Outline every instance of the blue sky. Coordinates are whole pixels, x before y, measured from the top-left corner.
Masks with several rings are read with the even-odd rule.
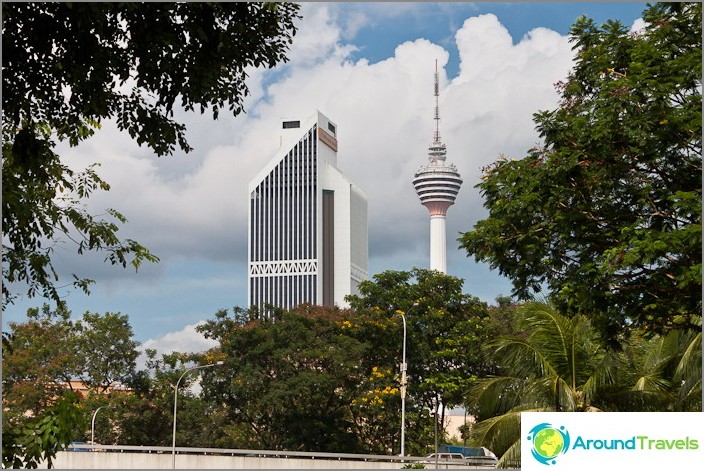
[[[137,340],[154,349],[192,351],[209,345],[192,332],[196,322],[211,318],[217,310],[246,304],[246,219],[247,183],[277,150],[279,121],[282,117],[307,116],[319,109],[339,125],[339,166],[369,197],[370,273],[428,266],[428,213],[418,202],[410,182],[416,169],[425,162],[432,134],[434,60],[441,64],[441,134],[448,148],[448,161],[456,164],[465,182],[456,203],[448,212],[448,274],[465,278],[465,291],[489,302],[511,290],[510,283],[483,265],[477,265],[457,248],[456,238],[486,215],[476,188],[481,168],[504,154],[518,159],[539,140],[533,129],[532,112],[554,107],[557,100],[553,85],[569,71],[572,52],[566,36],[575,19],[583,13],[599,22],[617,18],[630,27],[640,17],[646,3],[561,3],[557,2],[475,3],[305,3],[288,64],[271,71],[251,70],[246,115],[214,121],[208,117],[182,113],[179,118],[186,123],[193,152],[158,159],[107,123],[97,135],[77,148],[59,147],[67,163],[79,169],[99,160],[99,174],[113,186],[110,192],[94,195],[88,206],[97,214],[112,206],[130,219],[119,234],[141,241],[162,259],[160,264],[143,268],[137,273],[103,264],[101,256],[75,256],[70,249],[57,251],[57,265],[63,274],[79,273],[97,280],[89,297],[79,292],[65,292],[69,307],[77,318],[85,311],[128,313]],[[3,331],[8,321],[23,321],[27,307],[41,306],[42,298],[21,299],[3,312]]]
[[[548,2],[496,2],[408,3],[414,7],[402,16],[401,21],[371,22],[359,30],[353,42],[360,47],[360,52],[353,57],[364,57],[373,62],[392,56],[396,45],[422,37],[426,38],[446,48],[450,53],[450,59],[446,68],[449,77],[454,77],[457,72],[457,48],[454,39],[455,33],[468,17],[489,13],[496,15],[499,20],[508,30],[514,42],[518,42],[528,32],[537,27],[549,28],[563,35],[567,35],[575,19],[584,14],[595,20],[599,24],[611,19],[618,19],[627,25],[631,25],[635,19],[639,18],[646,3],[636,2]],[[353,12],[367,9],[369,3],[341,3],[343,9]]]

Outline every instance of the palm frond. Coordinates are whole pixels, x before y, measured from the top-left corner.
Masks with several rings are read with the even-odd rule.
[[[631,389],[634,391],[653,392],[664,392],[670,390],[671,386],[671,382],[660,375],[658,371],[640,376]]]
[[[588,318],[582,315],[567,317],[559,313],[555,307],[548,303],[526,303],[519,312],[521,316],[521,328],[530,333],[527,340],[542,356],[544,364],[550,364],[550,370],[544,369],[551,374],[557,374],[569,382],[572,389],[577,389],[580,384],[588,378],[591,371],[592,364],[598,363],[603,354],[598,343],[594,341],[594,331]]]
[[[502,359],[502,363],[507,367],[517,376],[522,377],[552,375],[556,374],[555,370],[550,360],[539,346],[533,344],[530,339],[508,338],[496,343],[495,353]]]
[[[520,411],[515,412],[510,412],[484,420],[475,424],[472,430],[472,438],[471,442],[476,446],[483,446],[492,450],[500,458],[516,441],[520,441]]]
[[[690,411],[701,410],[702,404],[702,332],[700,331],[693,335],[682,356],[675,369],[674,378],[675,383],[679,385],[678,392],[679,410]]]
[[[684,381],[688,378],[696,378],[701,384],[702,372],[702,331],[692,335],[675,369],[674,378],[677,381]]]
[[[496,468],[511,468],[520,467],[521,459],[521,441],[519,437],[506,451],[500,458],[497,463]]]
[[[474,386],[470,389],[469,394],[471,401],[478,409],[480,417],[492,416],[502,414],[514,407],[522,401],[520,392],[525,381],[524,379],[512,376],[500,376],[498,377],[491,377],[477,381]]]
[[[472,430],[472,438],[470,442],[474,446],[483,446],[493,451],[499,459],[499,463],[503,460],[506,463],[520,457],[520,445],[518,451],[518,456],[515,449],[516,443],[520,443],[521,433],[521,412],[543,412],[549,409],[538,407],[540,408],[519,406],[504,414],[484,420],[475,424]]]
[[[592,405],[602,390],[606,387],[615,383],[615,369],[618,368],[618,361],[612,356],[608,355],[604,355],[594,369],[589,377],[582,386],[582,390],[584,407],[588,407]]]

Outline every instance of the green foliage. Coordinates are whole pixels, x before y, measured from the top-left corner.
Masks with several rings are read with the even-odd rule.
[[[40,309],[28,309],[26,322],[10,322],[11,334],[4,334],[2,365],[3,435],[3,444],[22,446],[29,436],[41,435],[46,438],[36,439],[36,448],[22,448],[22,453],[14,451],[18,459],[33,460],[41,450],[47,451],[50,443],[63,443],[63,427],[71,427],[72,439],[87,440],[89,435],[82,425],[90,420],[90,415],[98,406],[114,405],[108,388],[119,383],[133,383],[135,376],[135,359],[138,354],[127,316],[111,313],[100,315],[87,312],[75,323],[62,303],[53,311],[47,304]],[[88,396],[79,401],[73,394],[74,380],[81,380],[88,388]],[[113,410],[101,412],[100,420],[105,421]],[[74,414],[80,414],[82,418],[75,418]]]
[[[228,417],[232,424],[228,429],[229,438],[240,447],[259,447],[271,449],[359,452],[359,445],[351,427],[349,406],[366,373],[359,368],[364,356],[364,345],[344,332],[343,321],[352,319],[349,312],[310,306],[304,306],[295,311],[283,313],[277,321],[233,319],[220,312],[215,321],[210,321],[199,329],[207,336],[217,338],[221,344],[218,354],[223,354],[226,364],[217,371],[204,372],[210,379],[204,386],[205,395],[227,405]]]
[[[609,397],[614,410],[671,411],[700,411],[702,404],[702,370],[701,353],[702,349],[701,330],[697,332],[678,330],[672,330],[661,336],[656,336],[648,341],[638,338],[625,344],[623,366],[619,371],[616,380],[618,384],[628,386],[628,389],[618,389]]]
[[[565,317],[549,304],[531,302],[518,307],[517,331],[522,334],[497,339],[488,346],[494,353],[494,360],[501,366],[501,374],[479,380],[470,391],[479,420],[472,429],[472,442],[479,446],[486,446],[500,456],[499,466],[520,459],[520,411],[612,411],[617,412],[640,411],[701,411],[701,386],[695,387],[697,379],[701,384],[701,360],[698,365],[690,361],[701,359],[701,336],[690,332],[673,330],[661,337],[649,338],[634,334],[621,350],[604,349],[597,333],[586,316]]]
[[[61,299],[56,283],[59,279],[50,258],[58,246],[74,242],[78,255],[88,251],[105,251],[105,261],[125,267],[130,263],[136,270],[144,261],[155,262],[159,259],[137,242],[130,239],[122,241],[117,236],[118,229],[117,222],[127,222],[123,215],[113,210],[107,210],[108,218],[102,218],[91,215],[80,201],[87,198],[97,189],[108,191],[110,186],[98,177],[94,165],[82,172],[76,173],[60,162],[59,157],[50,148],[54,145],[49,139],[42,144],[28,144],[32,149],[24,149],[19,141],[25,138],[26,132],[22,132],[14,144],[4,138],[2,167],[3,177],[2,193],[3,215],[3,278],[3,303],[12,302],[15,296],[11,290],[11,283],[23,283],[27,285],[27,295],[31,297],[40,294],[57,302]],[[92,280],[75,276],[73,285],[87,293]],[[22,155],[22,152],[36,151],[42,154],[37,156]]]
[[[215,442],[225,447],[374,453],[379,454],[395,453],[399,448],[401,403],[398,372],[401,349],[401,318],[393,310],[381,309],[377,306],[359,311],[304,305],[290,312],[277,312],[274,320],[260,316],[254,311],[235,310],[230,314],[223,310],[198,329],[221,345],[207,355],[208,360],[224,357],[226,366],[204,372],[204,397],[226,406],[224,436]],[[454,391],[456,384],[439,384],[441,380],[449,382],[448,376],[437,375],[436,383],[418,381],[407,398],[406,411],[407,452],[424,455],[433,439],[433,412],[424,404],[433,399],[440,388]],[[425,354],[415,341],[417,360],[414,372],[431,371],[420,359]],[[451,348],[441,342],[438,351],[443,352],[434,362],[450,361]],[[428,273],[423,281],[438,288],[436,274]],[[402,277],[410,275],[385,273],[378,279]],[[459,364],[465,357],[456,356],[454,361]],[[447,373],[459,375],[457,367]],[[432,337],[433,344],[442,335]]]
[[[38,145],[37,126],[44,127],[75,144],[92,134],[92,128],[103,119],[116,118],[119,129],[127,131],[140,144],[146,144],[159,155],[171,154],[177,144],[184,151],[190,150],[184,135],[185,127],[172,120],[175,105],[187,110],[211,111],[215,119],[220,108],[227,107],[235,116],[243,111],[242,101],[249,92],[245,83],[246,67],[272,67],[286,59],[285,54],[296,30],[293,23],[297,18],[298,5],[285,3],[252,3],[47,3],[3,4],[3,134],[11,143],[25,131],[26,145]],[[27,151],[19,155],[41,159],[42,155]]]
[[[85,312],[81,320],[75,323],[76,348],[78,356],[78,363],[77,374],[88,387],[95,389],[96,393],[101,394],[116,383],[124,380],[135,372],[138,343],[132,339],[133,333],[127,315],[107,312],[103,314]]]
[[[498,332],[498,324],[490,319],[488,307],[476,298],[462,293],[463,280],[435,271],[415,268],[410,271],[386,271],[359,285],[359,295],[348,296],[347,300],[353,309],[373,320],[372,326],[382,326],[382,331],[375,327],[363,337],[373,344],[372,354],[375,365],[388,365],[388,369],[398,371],[401,360],[403,333],[400,313],[406,314],[407,330],[408,395],[407,400],[407,451],[424,456],[429,450],[426,446],[433,442],[434,432],[433,420],[444,421],[445,408],[465,404],[467,391],[476,379],[494,371],[493,365],[483,351],[484,344]],[[433,414],[438,401],[444,405],[437,417]]]
[[[585,17],[578,19],[570,32],[576,55],[576,64],[565,82],[557,85],[562,97],[557,110],[537,112],[533,118],[544,143],[520,160],[502,159],[486,169],[479,185],[490,215],[459,239],[467,252],[513,279],[515,295],[525,299],[545,287],[562,312],[589,314],[609,342],[615,343],[619,334],[628,329],[646,328],[653,334],[685,326],[697,330],[695,319],[701,312],[701,57],[701,3],[652,4],[644,13],[645,29],[633,34],[621,23],[610,21],[600,27]]]
[[[45,461],[48,468],[52,468],[52,463],[57,451],[65,447],[76,437],[77,431],[83,429],[85,425],[85,419],[77,404],[75,395],[65,395],[56,404],[43,410],[41,414],[30,419],[23,424],[21,428],[8,427],[3,413],[2,456],[3,468],[36,468]]]
[[[82,203],[95,190],[109,191],[109,185],[98,176],[93,166],[80,173],[72,171],[54,151],[55,140],[68,141],[73,147],[93,135],[105,119],[114,119],[119,129],[126,131],[141,145],[145,144],[159,156],[173,153],[176,147],[186,152],[191,150],[185,137],[185,125],[174,120],[174,109],[210,111],[215,119],[224,106],[235,116],[243,111],[243,98],[249,93],[245,82],[247,67],[272,66],[286,60],[285,53],[296,30],[298,4],[241,2],[232,3],[2,3],[3,70],[2,77],[2,173],[3,303],[12,302],[14,295],[10,288],[25,289],[29,297],[40,294],[57,302],[61,299],[52,257],[58,244],[74,243],[78,254],[88,251],[105,252],[105,260],[115,265],[139,267],[144,262],[158,262],[158,258],[136,241],[117,237],[118,223],[126,223],[125,216],[110,208],[105,218],[90,215]],[[88,293],[92,280],[73,274],[73,285]]]
[[[131,391],[129,394],[114,392],[109,399],[109,404],[114,407],[106,415],[105,419],[110,421],[111,427],[104,428],[100,433],[96,430],[96,441],[105,444],[128,444],[158,446],[171,446],[172,436],[174,388],[180,376],[198,360],[199,355],[174,352],[157,358],[155,350],[147,349],[146,369],[135,374],[126,382]],[[177,446],[213,447],[224,446],[219,441],[225,424],[222,420],[224,412],[220,404],[207,400],[191,391],[190,387],[202,376],[206,375],[207,369],[188,373],[179,384],[178,399]],[[94,401],[105,400],[95,396]],[[99,403],[93,405],[93,411]]]
[[[482,354],[481,345],[496,333],[496,327],[489,319],[488,307],[476,298],[462,293],[463,280],[435,271],[415,268],[410,271],[388,271],[374,275],[374,279],[362,282],[359,287],[360,295],[350,295],[347,299],[353,309],[371,316],[384,316],[395,319],[396,330],[402,326],[399,312],[405,312],[407,320],[407,358],[411,395],[430,410],[438,398],[446,407],[463,404],[464,392],[475,379],[492,371],[491,365]],[[386,334],[382,344],[388,345],[382,351],[386,359],[395,358],[397,369],[400,362],[402,331],[398,330],[391,342]]]
[[[60,305],[56,310],[51,310],[47,304],[41,309],[33,308],[28,310],[26,322],[20,323],[10,322],[11,334],[8,349],[3,349],[2,363],[3,401],[3,417],[13,422],[22,420],[25,412],[30,411],[35,415],[40,414],[44,409],[52,404],[54,400],[65,389],[60,385],[69,381],[77,363],[72,341],[73,323],[70,319],[70,312]]]

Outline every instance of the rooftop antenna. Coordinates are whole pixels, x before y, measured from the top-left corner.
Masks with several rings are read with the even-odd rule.
[[[437,59],[435,61],[435,77],[434,84],[435,108],[435,114],[434,118],[435,120],[434,143],[440,143],[439,120],[440,122],[439,105],[439,77]]]

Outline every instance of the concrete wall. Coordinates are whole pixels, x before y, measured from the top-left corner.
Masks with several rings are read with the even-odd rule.
[[[402,468],[402,464],[397,462],[361,461],[321,459],[283,458],[239,456],[222,456],[187,454],[176,455],[176,468],[181,469],[398,469]],[[101,451],[97,452],[58,452],[53,464],[55,469],[172,469],[172,455],[168,453],[154,453],[108,452]]]

